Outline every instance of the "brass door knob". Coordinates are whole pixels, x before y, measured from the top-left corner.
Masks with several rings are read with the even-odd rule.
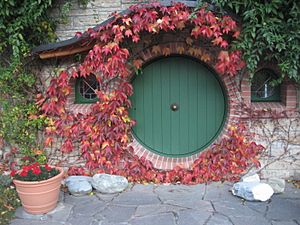
[[[178,104],[174,103],[170,105],[170,109],[173,111],[177,111],[179,108]]]

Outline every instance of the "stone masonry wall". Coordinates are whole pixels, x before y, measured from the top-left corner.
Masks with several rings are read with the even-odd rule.
[[[119,12],[128,8],[130,5],[141,2],[141,0],[94,0],[89,2],[86,8],[79,5],[77,0],[72,0],[72,6],[68,15],[68,19],[66,24],[62,24],[58,25],[56,32],[58,37],[58,41],[66,40],[74,37],[76,32],[83,32],[90,28],[95,26],[107,19],[108,19],[111,14],[115,12]],[[59,9],[55,9],[52,14],[54,16],[59,16]]]
[[[94,27],[105,20],[109,18],[112,13],[121,11],[129,8],[132,4],[143,3],[151,2],[151,0],[90,0],[86,7],[83,7],[78,4],[78,0],[71,0],[72,6],[68,15],[68,22],[65,24],[60,24],[57,28],[56,32],[58,37],[58,41],[66,40],[74,37],[76,32],[83,32],[90,28]],[[182,2],[188,5],[194,5],[197,0],[172,0],[172,2]],[[59,16],[60,9],[56,8],[52,13],[53,16]],[[167,2],[171,2],[171,0],[160,0],[161,3]]]
[[[255,135],[255,141],[260,144],[266,147],[266,149],[261,159],[261,163],[262,167],[265,167],[261,172],[262,177],[268,178],[269,177],[276,177],[296,179],[300,180],[300,117],[296,118],[284,118],[275,120],[273,119],[263,119],[251,121],[251,130]]]

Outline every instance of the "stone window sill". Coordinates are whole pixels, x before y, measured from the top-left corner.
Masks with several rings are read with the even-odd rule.
[[[254,111],[262,112],[260,113],[255,113],[255,115],[253,116],[260,118],[270,118],[275,117],[277,118],[291,117],[295,114],[296,110],[295,108],[289,108],[284,104],[281,102],[253,102],[252,101],[251,106]]]
[[[91,108],[92,104],[71,104],[67,107],[68,109],[69,110],[75,114],[81,113],[82,114],[86,114],[90,112],[91,110]]]
[[[254,109],[261,110],[259,109],[264,110],[264,109],[266,110],[270,110],[268,109],[275,110],[280,110],[282,111],[286,109],[284,108],[286,108],[284,104],[280,102],[252,102],[251,104]]]

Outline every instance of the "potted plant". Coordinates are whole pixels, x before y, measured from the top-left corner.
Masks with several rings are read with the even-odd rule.
[[[31,214],[43,214],[49,212],[55,208],[57,204],[59,196],[60,187],[64,172],[62,168],[50,166],[46,163],[46,156],[42,150],[29,150],[26,155],[21,159],[22,165],[20,170],[15,170],[11,171],[11,175],[22,204],[25,211]]]

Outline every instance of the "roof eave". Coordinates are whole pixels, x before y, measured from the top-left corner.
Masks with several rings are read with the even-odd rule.
[[[44,52],[55,51],[59,49],[66,48],[66,47],[78,44],[82,41],[83,41],[89,38],[89,34],[86,32],[79,37],[77,35],[70,39],[54,43],[44,44],[36,47],[32,49],[32,54],[38,54],[38,55]],[[101,27],[106,25],[112,21],[115,17],[111,17],[94,27],[92,29],[96,31],[97,30]],[[196,7],[197,3],[196,1],[179,1],[190,7]],[[171,6],[173,2],[169,0],[160,1],[163,6]],[[131,13],[132,11],[129,9],[128,9],[121,11],[119,14],[123,16]],[[46,57],[44,58],[48,58],[50,57]]]

